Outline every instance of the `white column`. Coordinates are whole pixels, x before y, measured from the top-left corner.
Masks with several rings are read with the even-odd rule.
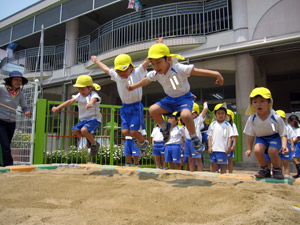
[[[79,23],[78,18],[76,18],[72,20],[67,22],[66,25],[65,44],[65,67],[68,68],[72,67],[75,63],[76,55],[76,42],[78,37],[79,31]]]
[[[245,116],[245,111],[247,108],[249,100],[249,95],[252,90],[255,86],[254,67],[254,63],[253,58],[250,54],[246,53],[244,54],[236,55],[236,74],[235,81],[236,91],[236,95],[237,113],[241,114],[242,124],[243,129],[247,120],[248,116]],[[235,42],[247,41],[249,39],[248,34],[248,23],[247,4],[247,0],[232,0],[232,5],[233,29],[235,33]],[[248,143],[248,137],[243,134],[239,134],[242,135],[242,140],[243,152],[247,151]],[[243,161],[256,161],[253,153],[251,159],[243,155]]]

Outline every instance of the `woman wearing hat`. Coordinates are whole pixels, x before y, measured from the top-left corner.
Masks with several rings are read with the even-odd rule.
[[[9,73],[9,77],[4,79],[5,83],[4,85],[0,85],[0,133],[1,133],[0,137],[0,141],[2,152],[3,163],[0,162],[1,166],[6,166],[13,165],[13,160],[10,147],[11,141],[13,137],[16,125],[16,110],[19,105],[21,106],[22,110],[27,117],[32,116],[28,108],[27,109],[25,98],[20,88],[28,83],[28,80],[18,71],[13,71]]]

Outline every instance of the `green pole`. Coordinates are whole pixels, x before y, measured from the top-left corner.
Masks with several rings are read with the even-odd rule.
[[[44,139],[46,119],[47,100],[45,99],[38,99],[37,104],[37,108],[36,127],[36,133],[35,140],[33,160],[33,164],[41,164],[43,163],[44,143]]]
[[[239,135],[237,139],[236,149],[235,153],[236,151],[236,161],[242,162],[241,161],[243,160],[243,156],[242,141],[242,135],[243,133],[241,121],[241,116],[240,114],[236,114],[235,117],[236,117],[235,121]]]
[[[110,127],[110,165],[113,165],[113,161],[114,145],[114,118],[115,110],[114,106],[111,110],[111,116],[110,121],[111,119],[110,124],[111,124]]]

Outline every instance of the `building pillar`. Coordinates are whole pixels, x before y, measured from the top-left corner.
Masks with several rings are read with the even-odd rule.
[[[67,22],[66,23],[65,45],[65,63],[64,68],[68,68],[72,67],[75,63],[76,57],[76,44],[79,32],[79,22],[78,18],[76,18]]]
[[[235,77],[236,95],[237,113],[241,114],[242,129],[243,127],[244,129],[248,116],[245,116],[245,112],[247,108],[249,100],[249,95],[252,90],[255,86],[254,66],[254,62],[253,58],[250,54],[246,53],[244,54],[236,55],[236,72]],[[235,42],[249,41],[248,28],[247,2],[247,0],[232,0],[232,8],[233,28],[235,36]],[[248,147],[248,139],[247,135],[241,134],[242,136],[243,157],[243,161],[248,161],[252,162],[255,161],[255,157],[253,153],[251,158],[247,158],[244,154]]]

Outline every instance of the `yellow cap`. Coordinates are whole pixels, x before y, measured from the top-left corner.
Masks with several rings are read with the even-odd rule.
[[[195,112],[197,112],[199,114],[200,113],[200,109],[198,104],[196,103],[194,103],[193,106],[192,113]]]
[[[214,111],[216,111],[220,109],[221,108],[225,108],[227,111],[227,105],[225,102],[223,103],[218,104],[214,107]]]
[[[251,99],[257,96],[261,96],[265,99],[271,99],[271,108],[273,103],[272,98],[272,96],[270,90],[264,87],[257,87],[252,90],[249,96],[249,103],[245,113],[247,115],[253,115],[255,112],[254,108],[253,108],[251,103]]]
[[[96,90],[100,90],[101,89],[100,85],[93,83],[93,82],[92,78],[88,75],[82,75],[78,77],[75,84],[74,83],[73,87],[88,87],[92,85]]]
[[[284,111],[282,110],[276,110],[276,113],[280,115],[281,117],[285,119],[286,117],[286,115]]]
[[[148,57],[146,58],[157,59],[162,58],[166,56],[176,57],[180,59],[184,60],[184,57],[180,56],[182,55],[174,54],[170,54],[170,51],[168,47],[164,44],[160,43],[156,43],[150,48],[148,52]]]
[[[233,111],[232,111],[229,109],[227,109],[227,114],[231,116],[232,122],[234,122],[234,115]]]
[[[253,89],[252,92],[251,92],[249,97],[252,98],[256,96],[260,96],[259,95],[266,99],[270,99],[272,98],[270,90],[264,87],[260,87]]]
[[[130,65],[135,66],[133,64],[130,56],[126,54],[121,54],[117,56],[114,61],[114,70],[118,70],[123,71],[127,70]]]

